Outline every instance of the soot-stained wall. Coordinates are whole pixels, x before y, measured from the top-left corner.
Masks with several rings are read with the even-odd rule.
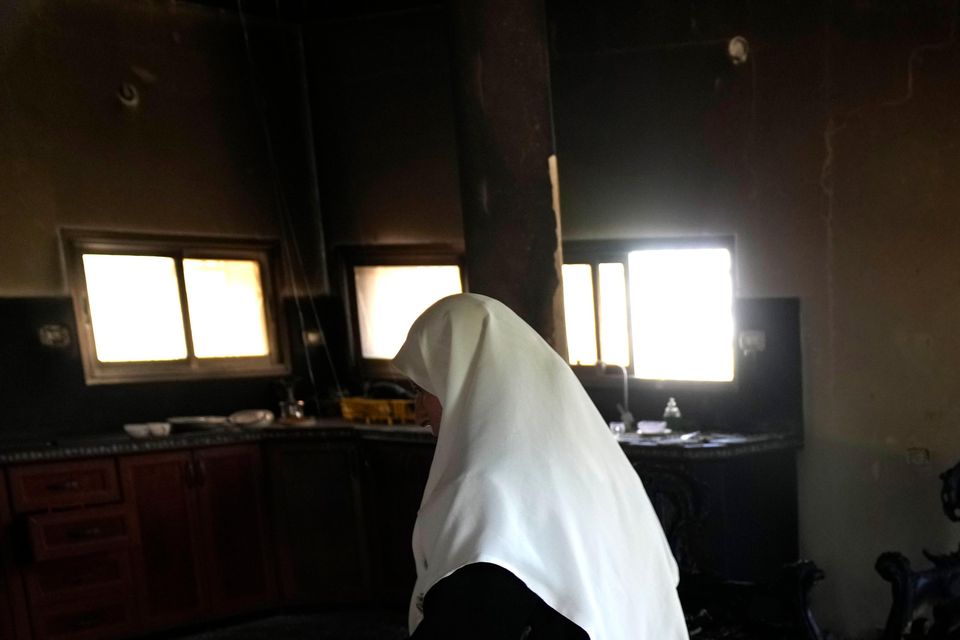
[[[304,30],[324,216],[324,226],[328,245],[436,243],[462,245],[462,233],[447,18],[442,9],[434,5],[402,11],[340,17],[323,14],[305,19]]]
[[[278,175],[285,204],[303,238],[317,235],[316,191],[305,124],[307,110],[297,29],[249,18],[247,26],[254,63],[249,65],[242,25],[236,14],[176,3],[122,2],[114,0],[26,2],[5,0],[0,3],[0,179],[0,296],[63,295],[65,291],[57,229],[71,226],[92,228],[281,238],[282,232],[276,187]],[[140,96],[137,108],[123,108],[116,95],[124,82],[134,84]],[[270,126],[278,171],[274,171],[262,126],[261,107]],[[305,267],[310,278],[321,283],[324,277],[322,260]]]
[[[61,256],[59,229],[67,227],[121,231],[282,239],[291,269],[279,268],[284,295],[325,294],[326,274],[299,29],[288,24],[188,4],[109,0],[52,0],[36,2],[0,0],[0,399],[7,418],[0,425],[0,439],[39,439],[118,430],[124,422],[164,419],[172,415],[221,414],[252,407],[274,408],[277,390],[272,379],[85,386],[75,336],[66,350],[40,347],[36,328],[51,323],[75,327]],[[124,82],[136,86],[140,102],[134,109],[122,106],[116,95]],[[295,364],[303,363],[298,325],[291,329]],[[287,297],[287,319],[300,321],[297,310]],[[328,371],[318,371],[320,386],[330,381]],[[312,309],[306,304],[305,321],[313,325]],[[319,299],[321,316],[330,309]]]
[[[548,2],[554,25],[553,85],[565,239],[730,234],[736,237],[738,295],[746,297],[798,296],[803,339],[805,446],[799,457],[801,552],[824,568],[827,578],[814,589],[814,608],[822,624],[840,634],[863,638],[885,623],[890,588],[872,569],[880,552],[897,549],[923,567],[922,548],[940,551],[956,548],[958,531],[940,513],[938,473],[956,462],[960,447],[956,324],[960,311],[960,226],[955,215],[960,194],[960,144],[957,3],[940,1],[735,3],[584,3]],[[734,34],[746,37],[751,46],[747,63],[734,67],[726,57],[726,43]]]

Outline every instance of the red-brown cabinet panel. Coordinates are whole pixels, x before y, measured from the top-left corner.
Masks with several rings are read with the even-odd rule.
[[[145,624],[149,629],[200,619],[207,610],[199,545],[195,533],[199,527],[192,456],[190,452],[177,452],[123,457],[120,461],[121,480],[125,496],[135,514],[140,534],[139,547],[134,549],[134,564],[139,600]]]
[[[400,604],[408,602],[416,579],[416,569],[412,551],[411,537],[432,461],[434,448],[426,444],[372,441],[365,443],[366,468],[368,521],[371,534],[371,546],[377,595],[380,600]]]
[[[13,565],[13,549],[10,531],[11,516],[8,503],[7,490],[4,475],[0,472],[0,638],[28,638],[27,620],[23,595]]]
[[[364,533],[360,477],[360,461],[356,446],[352,444],[302,442],[270,446],[268,458],[281,585],[285,599],[297,602],[320,603],[352,602],[369,599],[369,570]]]
[[[53,604],[33,607],[33,627],[35,640],[101,640],[105,638],[113,638],[128,634],[136,629],[136,605],[133,595],[123,590],[90,592],[85,598],[67,600]]]
[[[196,450],[194,457],[197,479],[197,497],[200,510],[200,541],[207,572],[211,609],[215,615],[243,612],[275,603],[277,595],[275,575],[270,556],[262,485],[263,479],[260,448],[256,445],[237,445]]]
[[[48,604],[73,598],[82,598],[93,589],[129,590],[132,580],[129,552],[125,550],[115,552],[64,558],[35,564],[24,574],[29,600],[36,605]]]
[[[89,554],[128,548],[136,536],[132,517],[126,505],[108,506],[36,515],[28,519],[29,534],[34,559],[38,561]]]
[[[119,502],[120,498],[118,488],[115,461],[109,458],[69,462],[61,462],[46,464],[31,464],[14,467],[9,470],[10,486],[13,507],[16,512],[40,511],[49,509]]]

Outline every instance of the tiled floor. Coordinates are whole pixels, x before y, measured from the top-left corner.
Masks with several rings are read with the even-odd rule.
[[[350,611],[330,613],[277,615],[257,620],[228,626],[191,635],[179,636],[179,640],[401,640],[408,637],[404,616],[380,611]]]

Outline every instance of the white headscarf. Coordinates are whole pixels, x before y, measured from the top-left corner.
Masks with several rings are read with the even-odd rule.
[[[393,364],[422,388],[440,398],[442,419],[435,453],[412,538],[418,576],[411,604],[410,633],[423,619],[417,604],[434,584],[465,565],[477,562],[494,563],[512,572],[551,607],[583,628],[593,640],[687,639],[687,633],[676,589],[679,574],[661,527],[640,480],[567,363],[523,321],[499,301],[480,295],[462,294],[442,299],[424,312],[413,325]]]

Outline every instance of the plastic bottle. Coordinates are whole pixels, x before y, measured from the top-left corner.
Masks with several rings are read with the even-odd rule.
[[[667,423],[667,428],[673,431],[677,430],[682,416],[679,408],[674,397],[670,397],[665,407],[663,414],[664,421]]]

